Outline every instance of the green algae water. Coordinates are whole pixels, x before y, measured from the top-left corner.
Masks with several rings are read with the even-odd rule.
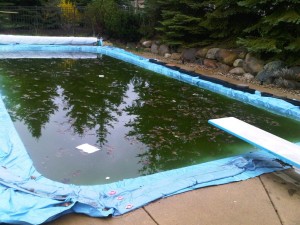
[[[101,184],[196,164],[256,150],[242,141],[209,125],[207,121],[216,118],[233,116],[279,136],[294,142],[300,141],[300,123],[230,99],[222,96],[137,67],[109,57],[104,56],[94,59],[0,59],[0,91],[8,111],[21,138],[37,170],[47,178],[65,183],[89,185],[94,184]],[[96,147],[100,150],[90,154],[83,152],[75,147],[84,144],[88,144]]]

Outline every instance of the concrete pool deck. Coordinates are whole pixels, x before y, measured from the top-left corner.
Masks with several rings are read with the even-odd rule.
[[[222,185],[203,188],[170,197],[156,201],[130,213],[117,217],[105,219],[93,218],[82,215],[66,215],[46,225],[220,225],[300,225],[300,174],[296,173],[293,169],[283,171],[266,174],[249,180]]]

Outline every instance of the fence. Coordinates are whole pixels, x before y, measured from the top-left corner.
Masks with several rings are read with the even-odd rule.
[[[66,8],[54,7],[31,7],[19,6],[17,7],[0,7],[0,34],[21,34],[40,35],[63,36],[87,36],[95,35],[93,32],[93,28],[88,18],[85,13],[85,7],[70,7]]]

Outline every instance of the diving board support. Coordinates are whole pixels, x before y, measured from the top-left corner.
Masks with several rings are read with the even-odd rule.
[[[267,151],[275,156],[282,161],[286,163],[300,168],[300,146],[279,137],[263,130],[247,123],[236,118],[232,117],[225,117],[227,118],[213,119],[209,120],[208,122],[216,127],[225,131],[241,139],[250,144],[255,146],[260,149]]]

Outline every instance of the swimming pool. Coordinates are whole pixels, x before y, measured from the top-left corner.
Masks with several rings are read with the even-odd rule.
[[[199,164],[138,177],[133,179],[128,179],[103,185],[93,185],[85,186],[64,184],[60,182],[55,182],[40,175],[35,169],[7,113],[2,101],[0,101],[0,117],[1,121],[0,132],[1,179],[0,190],[3,202],[0,206],[1,211],[6,211],[5,215],[0,214],[0,221],[5,223],[24,223],[37,224],[54,219],[63,214],[72,212],[85,214],[96,217],[100,217],[120,215],[142,206],[153,200],[202,187],[247,179],[264,173],[289,168],[279,163],[271,154],[259,151]],[[165,75],[205,89],[211,90],[231,98],[264,108],[289,117],[299,119],[299,108],[281,100],[264,97],[257,93],[253,94],[245,93],[208,82],[195,77],[191,77],[183,73],[150,63],[148,60],[116,48],[104,47],[66,46],[33,46],[20,45],[18,46],[0,46],[1,51],[13,50],[18,51],[26,51],[30,50],[56,52],[79,52],[102,53]],[[17,208],[20,213],[17,215],[13,212]],[[137,107],[137,111],[144,111]],[[176,104],[172,100],[170,104]],[[101,76],[97,78],[106,78]]]
[[[207,123],[208,119],[234,116],[292,141],[300,141],[300,122],[285,118],[254,107],[173,79],[134,66],[107,56],[95,55],[94,59],[27,59],[23,52],[23,59],[0,59],[0,90],[9,113],[35,167],[40,173],[49,179],[65,183],[88,185],[108,183],[192,165],[253,151],[253,147],[236,138],[214,128]],[[76,148],[83,144],[88,144],[100,150],[89,154]]]

